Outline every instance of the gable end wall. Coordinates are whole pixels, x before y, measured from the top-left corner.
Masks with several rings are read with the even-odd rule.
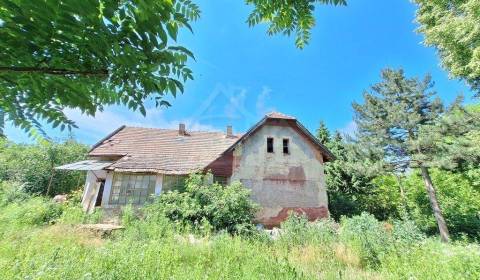
[[[328,206],[324,175],[323,157],[320,151],[301,133],[294,127],[287,122],[268,122],[238,145],[233,152],[232,181],[239,180],[252,191],[252,199],[260,205],[261,209],[257,214],[257,221],[268,227],[278,226],[288,216],[288,212],[293,211],[306,214],[311,221],[324,217],[328,217]],[[267,153],[267,137],[274,137],[274,153]],[[289,154],[283,154],[283,138],[289,139]]]

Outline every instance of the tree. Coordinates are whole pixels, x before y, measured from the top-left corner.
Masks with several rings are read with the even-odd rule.
[[[315,8],[315,4],[343,5],[347,4],[346,0],[301,0],[289,1],[267,0],[247,0],[246,3],[254,5],[254,9],[249,16],[247,22],[251,27],[260,23],[267,22],[269,25],[267,32],[270,35],[274,35],[280,33],[289,36],[294,32],[296,37],[295,43],[298,48],[304,48],[310,39],[310,31],[315,24],[315,19],[313,15]]]
[[[443,67],[448,70],[452,77],[463,79],[470,85],[473,90],[480,92],[480,28],[478,28],[480,20],[480,1],[476,0],[450,1],[415,0],[418,6],[416,17],[417,22],[421,25],[417,30],[425,36],[425,44],[436,48],[440,57]]]
[[[445,158],[458,163],[467,159],[464,154],[454,153],[460,148],[460,144],[447,139],[458,139],[462,137],[466,137],[470,128],[475,126],[475,117],[468,119],[466,125],[448,121],[456,110],[461,107],[458,99],[447,111],[440,99],[434,98],[436,93],[432,90],[433,84],[429,75],[422,80],[415,78],[406,78],[402,69],[398,70],[387,69],[382,71],[382,81],[372,86],[370,92],[364,92],[364,104],[353,103],[358,130],[357,141],[362,147],[370,147],[382,152],[385,165],[393,169],[405,170],[409,168],[416,168],[420,170],[433,212],[443,241],[449,241],[449,235],[447,226],[437,199],[434,185],[430,176],[429,168],[434,167],[447,168],[445,167],[455,168],[456,165],[445,166]],[[474,143],[467,141],[462,143],[463,149]]]
[[[184,47],[175,44],[180,27],[191,30],[190,22],[199,18],[199,8],[189,0],[123,0],[119,1],[99,0],[49,0],[41,1],[19,0],[0,0],[0,104],[0,109],[5,114],[6,120],[23,129],[29,130],[35,127],[41,130],[40,120],[45,120],[55,127],[68,128],[75,127],[74,122],[68,119],[63,110],[67,108],[77,108],[91,116],[108,104],[122,104],[133,110],[138,110],[145,115],[144,100],[151,99],[155,101],[156,106],[169,106],[168,102],[163,99],[168,92],[174,96],[179,92],[183,92],[183,82],[193,78],[192,72],[186,65],[188,58],[193,58],[193,54]]]
[[[371,208],[363,203],[363,198],[372,192],[374,186],[370,183],[374,175],[368,174],[363,170],[359,173],[358,166],[364,168],[371,165],[364,161],[359,162],[359,158],[356,157],[351,143],[344,140],[341,134],[337,131],[332,136],[322,120],[317,131],[316,136],[335,156],[335,161],[326,163],[325,168],[326,181],[329,197],[329,209],[331,214],[334,219],[339,220],[341,216],[350,216],[357,215],[366,210],[369,211]]]
[[[328,145],[330,141],[330,133],[328,129],[323,121],[320,121],[319,126],[316,131],[316,138],[324,145]]]
[[[0,139],[0,181],[13,181],[21,183],[25,192],[32,194],[40,194],[53,196],[57,194],[69,193],[73,190],[77,190],[83,183],[85,179],[85,174],[79,171],[71,172],[53,172],[53,167],[85,159],[89,148],[87,145],[81,144],[71,139],[61,143],[57,143],[43,140],[36,144],[18,144],[11,142],[6,139]]]

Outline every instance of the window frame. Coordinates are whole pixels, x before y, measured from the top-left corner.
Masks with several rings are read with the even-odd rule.
[[[122,206],[129,204],[138,205],[144,205],[151,197],[151,195],[155,193],[157,175],[150,173],[125,173],[115,172],[112,178],[112,182],[108,201],[109,205]]]

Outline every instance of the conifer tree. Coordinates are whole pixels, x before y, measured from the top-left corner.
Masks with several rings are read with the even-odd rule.
[[[420,170],[431,205],[439,230],[442,241],[448,242],[449,238],[448,229],[435,193],[435,188],[430,176],[429,168],[439,166],[436,158],[443,154],[432,148],[432,143],[439,139],[431,139],[426,144],[424,131],[426,127],[434,127],[445,111],[445,108],[440,99],[435,97],[436,92],[432,90],[433,84],[431,77],[427,75],[423,80],[405,77],[403,70],[386,69],[382,71],[382,81],[372,86],[370,90],[364,93],[364,104],[354,103],[355,119],[358,125],[357,138],[356,142],[365,147],[370,147],[374,150],[382,152],[385,163],[395,169],[419,168]]]

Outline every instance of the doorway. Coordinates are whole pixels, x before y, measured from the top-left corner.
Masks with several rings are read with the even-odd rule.
[[[100,184],[97,196],[96,198],[95,207],[101,206],[103,196],[105,181],[105,179],[102,179],[98,181]]]

